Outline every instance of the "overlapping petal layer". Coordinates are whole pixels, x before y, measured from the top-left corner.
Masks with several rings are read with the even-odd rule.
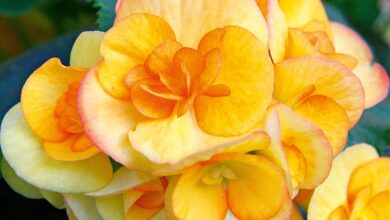
[[[22,113],[20,105],[16,105],[7,113],[2,123],[1,130],[1,146],[3,155],[19,177],[31,184],[40,188],[63,193],[73,193],[93,191],[103,186],[109,182],[112,174],[112,169],[108,158],[104,155],[98,154],[88,159],[73,162],[57,161],[49,157],[43,149],[43,144],[41,140],[31,129],[27,124]]]

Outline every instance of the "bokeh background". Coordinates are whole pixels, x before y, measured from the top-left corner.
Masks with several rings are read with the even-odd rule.
[[[41,59],[33,59],[34,56],[28,56],[29,53],[45,55],[49,57],[56,54],[65,60],[70,46],[79,31],[97,29],[97,13],[100,5],[93,0],[0,0],[0,73],[0,96],[8,94],[15,97],[8,99],[1,99],[0,110],[2,115],[17,101],[23,82],[20,78],[27,77],[31,70],[22,67],[38,65]],[[325,0],[324,3],[331,19],[347,24],[361,34],[368,43],[373,51],[378,62],[384,65],[388,72],[390,72],[390,0]],[[42,200],[38,201],[26,199],[13,192],[1,178],[0,183],[0,219],[22,219],[26,217],[34,219],[67,219],[65,211],[52,208],[48,203]],[[8,75],[19,71],[22,77],[11,77]],[[107,2],[116,0],[103,0]],[[382,114],[389,114],[381,111]]]

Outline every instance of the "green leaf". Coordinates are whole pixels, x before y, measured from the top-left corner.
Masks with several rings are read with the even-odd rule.
[[[348,146],[364,142],[373,145],[378,151],[381,155],[385,155],[385,151],[390,150],[390,97],[385,100],[385,101],[373,108],[365,111],[361,119],[357,125],[350,131],[348,141]]]
[[[16,16],[26,12],[30,10],[40,2],[42,0],[0,0],[0,15],[11,16]]]
[[[97,14],[98,14],[98,18],[97,22],[99,26],[99,30],[103,31],[107,31],[110,27],[112,27],[115,17],[115,11],[116,1],[114,0],[88,0],[86,1],[93,2],[94,2],[94,6],[100,9],[99,10]]]

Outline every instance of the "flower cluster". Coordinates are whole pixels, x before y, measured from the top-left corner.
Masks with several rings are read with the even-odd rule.
[[[14,190],[30,198],[45,198],[57,208],[66,207],[70,219],[244,219],[289,219],[294,211],[292,200],[300,190],[311,190],[324,183],[315,190],[309,210],[309,219],[348,219],[348,216],[372,216],[385,206],[376,205],[389,200],[389,181],[378,180],[378,175],[388,175],[389,166],[388,159],[377,159],[353,171],[360,164],[378,156],[371,147],[354,147],[337,156],[345,146],[348,132],[358,121],[364,110],[377,104],[387,96],[389,85],[387,73],[381,65],[373,62],[373,56],[367,45],[354,31],[343,25],[329,21],[320,0],[128,0],[118,0],[115,23],[106,33],[95,31],[81,33],[72,49],[69,66],[62,65],[59,59],[53,57],[31,74],[22,90],[21,101],[7,113],[1,125],[2,169],[6,180]],[[337,195],[329,193],[335,185],[341,188]],[[113,171],[113,163],[122,165]],[[341,165],[348,165],[348,171],[341,169]]]

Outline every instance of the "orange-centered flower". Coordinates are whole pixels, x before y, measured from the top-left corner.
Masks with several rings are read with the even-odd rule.
[[[79,102],[81,117],[89,138],[107,154],[128,167],[144,170],[153,170],[157,164],[173,164],[187,157],[248,136],[261,124],[272,98],[273,86],[273,66],[266,46],[257,36],[263,33],[256,30],[256,35],[239,26],[221,26],[221,20],[213,20],[207,21],[210,27],[207,32],[202,28],[202,35],[196,33],[197,42],[188,42],[191,38],[182,30],[178,29],[174,20],[149,14],[137,14],[133,13],[116,22],[103,38],[101,46],[102,62],[92,70],[81,84]],[[191,1],[185,1],[184,5],[167,3],[167,7],[179,7],[178,10],[190,10]],[[248,1],[244,6],[233,1],[223,1],[222,5],[246,7],[256,3]],[[253,20],[253,23],[244,23],[252,29],[260,20]],[[226,24],[233,24],[239,21],[232,22],[228,19]],[[252,7],[247,15],[254,13]],[[203,4],[212,4],[208,0]],[[156,7],[152,5],[144,3],[149,7]],[[132,5],[132,1],[127,2]]]
[[[36,134],[44,141],[43,146],[48,155],[57,160],[72,161],[86,159],[96,154],[100,151],[92,144],[84,133],[84,131],[77,108],[77,94],[80,86],[80,82],[86,74],[87,69],[81,68],[63,66],[58,59],[50,59],[33,73],[29,78],[23,88],[21,97],[22,109],[27,121]]]
[[[365,144],[360,145],[352,146],[335,158],[330,174],[326,181],[315,190],[311,199],[308,210],[308,219],[326,219],[330,220],[369,219],[385,220],[390,218],[390,205],[388,201],[390,200],[390,158],[379,158],[377,153],[373,147]]]

